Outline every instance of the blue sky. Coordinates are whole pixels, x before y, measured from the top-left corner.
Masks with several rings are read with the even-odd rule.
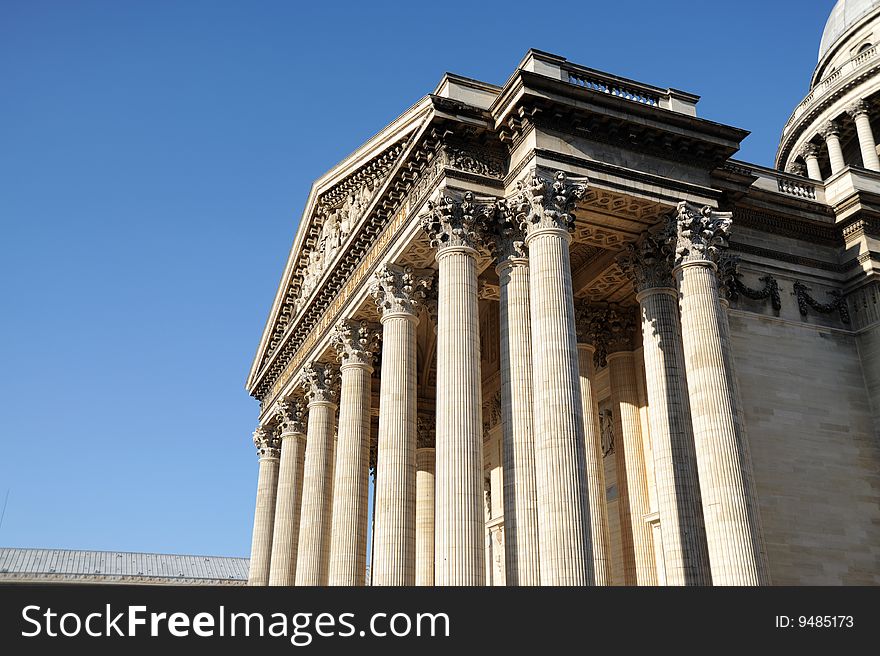
[[[0,546],[15,546],[248,555],[257,471],[251,436],[259,406],[242,388],[312,181],[434,87],[445,70],[501,85],[530,46],[553,52],[579,63],[663,87],[670,86],[700,94],[700,116],[753,131],[738,157],[771,166],[780,129],[806,92],[831,0],[552,2],[317,3],[279,2],[55,2],[4,0],[0,5],[0,468],[0,503],[9,489],[9,503],[0,531]]]

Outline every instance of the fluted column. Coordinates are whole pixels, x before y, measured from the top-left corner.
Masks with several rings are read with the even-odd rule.
[[[814,180],[822,181],[822,175],[818,159],[819,148],[815,144],[807,143],[801,149],[800,153],[806,164],[808,177]]]
[[[367,542],[370,427],[371,381],[373,354],[377,347],[378,332],[366,322],[343,321],[337,327],[333,337],[333,344],[341,361],[341,383],[339,420],[334,477],[330,551],[329,585],[337,586],[365,586]]]
[[[416,572],[416,434],[417,388],[416,328],[418,321],[417,313],[430,279],[418,275],[410,268],[386,265],[377,272],[372,294],[380,310],[383,329],[382,367],[375,504],[372,579],[372,585],[381,586],[414,585]]]
[[[671,240],[676,249],[676,267],[674,271],[679,287],[682,333],[687,377],[692,413],[697,462],[712,578],[714,585],[769,585],[769,576],[754,478],[729,341],[726,337],[717,285],[715,260],[726,247],[733,215],[681,202],[676,213],[670,216]]]
[[[842,148],[840,142],[839,136],[840,132],[839,126],[833,121],[828,121],[822,128],[820,132],[826,143],[832,175],[842,170],[845,166]]]
[[[686,389],[684,353],[681,338],[677,292],[672,274],[673,251],[663,239],[648,235],[618,258],[618,263],[634,280],[640,308],[649,420],[651,429],[655,485],[660,524],[666,585],[711,585],[711,577],[698,478],[690,406]]]
[[[540,586],[540,563],[533,421],[533,393],[529,285],[529,265],[524,246],[525,235],[505,202],[499,201],[492,230],[493,252],[498,262],[496,270],[499,277],[501,405],[502,409],[502,433],[505,574],[507,586]]]
[[[514,206],[519,222],[527,228],[526,244],[530,261],[530,309],[532,325],[533,389],[536,478],[538,509],[541,581],[543,585],[590,585],[595,582],[590,527],[591,520],[585,468],[584,421],[579,379],[579,369],[569,248],[576,201],[586,193],[586,185],[579,181],[572,184],[561,171],[551,180],[534,170],[520,183]]]
[[[607,508],[606,487],[598,406],[598,400],[594,392],[594,364],[595,348],[589,335],[589,309],[582,301],[576,304],[578,338],[579,376],[585,427],[585,459],[591,522],[590,528],[593,547],[593,563],[596,585],[605,586],[612,586],[612,570],[610,537]]]
[[[439,266],[437,352],[435,511],[435,586],[457,585],[472,586],[485,584],[485,556],[484,545],[482,391],[476,260],[487,215],[492,206],[477,203],[471,192],[454,198],[451,191],[444,190],[437,201],[429,204],[429,211],[422,219],[422,226],[437,250],[436,257]]]
[[[863,164],[865,168],[875,171],[880,171],[880,158],[878,158],[875,139],[870,122],[868,106],[864,101],[859,100],[847,107],[847,112],[852,118],[856,126],[859,144],[862,156]]]
[[[254,433],[254,442],[259,458],[259,470],[248,584],[255,586],[264,586],[268,584],[274,520],[279,461],[280,456],[279,449],[280,441],[273,431],[259,426]]]
[[[424,418],[419,415],[416,458],[416,576],[415,585],[420,586],[433,586],[434,582],[435,514],[435,419],[431,417]]]
[[[305,428],[302,419],[304,409],[300,401],[282,402],[277,414],[280,433],[280,446],[281,450],[275,511],[269,586],[293,586],[295,580],[305,455]]]
[[[296,577],[296,586],[326,586],[328,582],[333,483],[334,441],[338,392],[338,373],[331,365],[311,364],[304,369],[303,378],[309,412],[305,458]]]

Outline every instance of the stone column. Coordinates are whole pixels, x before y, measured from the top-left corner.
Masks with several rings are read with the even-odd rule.
[[[422,219],[422,226],[437,250],[436,257],[439,266],[438,295],[436,426],[436,442],[435,585],[485,585],[484,518],[482,500],[483,476],[482,390],[476,260],[487,216],[494,206],[478,203],[469,191],[459,199],[451,197],[446,189],[436,202],[429,203],[429,211]]]
[[[534,430],[541,584],[546,585],[592,585],[595,581],[590,528],[591,520],[585,468],[584,421],[581,395],[569,248],[576,202],[586,193],[585,179],[572,183],[559,171],[551,182],[535,169],[519,185],[514,207],[518,221],[527,229],[526,243],[530,260],[530,308],[532,327]]]
[[[280,440],[272,431],[261,426],[256,429],[253,438],[259,457],[259,471],[248,584],[255,586],[264,586],[268,585],[270,564],[280,452],[279,453]]]
[[[529,287],[529,265],[524,246],[525,235],[506,203],[499,200],[493,228],[493,253],[497,260],[496,271],[499,277],[501,401],[502,413],[503,501],[504,513],[506,586],[540,586],[540,563],[533,421],[533,397],[531,329]]]
[[[616,306],[607,306],[594,312],[593,342],[601,343],[598,353],[598,359],[606,358],[608,367],[616,437],[615,444],[618,485],[618,505],[623,543],[625,585],[651,586],[657,584],[656,569],[652,530],[645,519],[651,512],[641,420],[636,367],[632,341],[635,319],[633,309]]]
[[[387,265],[378,270],[371,292],[380,310],[383,329],[382,365],[377,466],[376,471],[372,585],[381,586],[415,585],[416,568],[416,436],[417,380],[416,330],[419,306],[430,279],[419,276],[410,268]]]
[[[366,322],[343,321],[337,327],[333,337],[333,345],[341,362],[341,381],[340,404],[333,496],[330,550],[329,584],[336,586],[365,586],[367,542],[371,388],[373,354],[377,348],[378,332]]]
[[[434,559],[435,535],[434,531],[435,513],[435,419],[419,416],[416,458],[416,586],[434,586]]]
[[[576,304],[578,338],[579,376],[585,427],[585,456],[591,523],[590,527],[593,547],[593,563],[596,585],[605,586],[612,586],[612,573],[611,550],[607,508],[606,487],[599,419],[598,400],[594,392],[594,364],[595,348],[589,335],[589,309],[582,301]]]
[[[849,106],[846,111],[852,118],[856,126],[859,143],[864,167],[874,171],[880,171],[880,158],[878,158],[875,139],[870,122],[868,106],[864,101],[858,100]]]
[[[333,479],[334,442],[338,391],[338,373],[331,365],[315,364],[307,365],[303,372],[303,379],[309,412],[305,458],[296,577],[296,586],[326,586],[328,582]]]
[[[820,132],[826,143],[832,175],[842,170],[845,166],[844,159],[839,137],[840,132],[839,127],[834,121],[828,121],[823,127]]]
[[[729,342],[725,337],[716,276],[716,259],[726,247],[733,215],[681,202],[670,220],[670,242],[675,244],[676,257],[674,273],[678,283],[687,381],[691,404],[698,471],[712,577],[714,585],[769,585],[768,568],[750,455]]]
[[[712,585],[698,478],[689,398],[686,391],[685,364],[679,319],[678,296],[672,274],[673,252],[663,238],[646,235],[636,246],[631,245],[618,260],[619,266],[633,278],[640,307],[643,350],[650,431],[654,439],[652,444],[655,482],[662,540],[662,551],[666,585]]]
[[[277,414],[280,432],[281,451],[272,545],[272,552],[269,585],[276,586],[293,586],[295,580],[305,455],[305,428],[302,420],[304,408],[299,401],[282,402]]]
[[[822,175],[819,164],[818,158],[819,148],[815,144],[807,143],[801,149],[800,153],[804,160],[807,167],[808,177],[814,180],[822,181]]]

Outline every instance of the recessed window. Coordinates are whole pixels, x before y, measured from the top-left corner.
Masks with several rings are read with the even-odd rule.
[[[857,54],[860,54],[872,48],[874,46],[870,43],[865,43],[858,48]]]

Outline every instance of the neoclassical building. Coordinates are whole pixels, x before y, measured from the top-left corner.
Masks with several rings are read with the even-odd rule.
[[[880,118],[880,0],[839,0],[828,21],[810,91],[785,125],[774,170],[733,158],[747,132],[698,116],[698,95],[621,78],[531,49],[501,87],[447,73],[431,93],[314,183],[246,384],[261,407],[255,435],[259,470],[249,583],[257,585],[726,585],[880,584],[880,162],[873,127]]]

